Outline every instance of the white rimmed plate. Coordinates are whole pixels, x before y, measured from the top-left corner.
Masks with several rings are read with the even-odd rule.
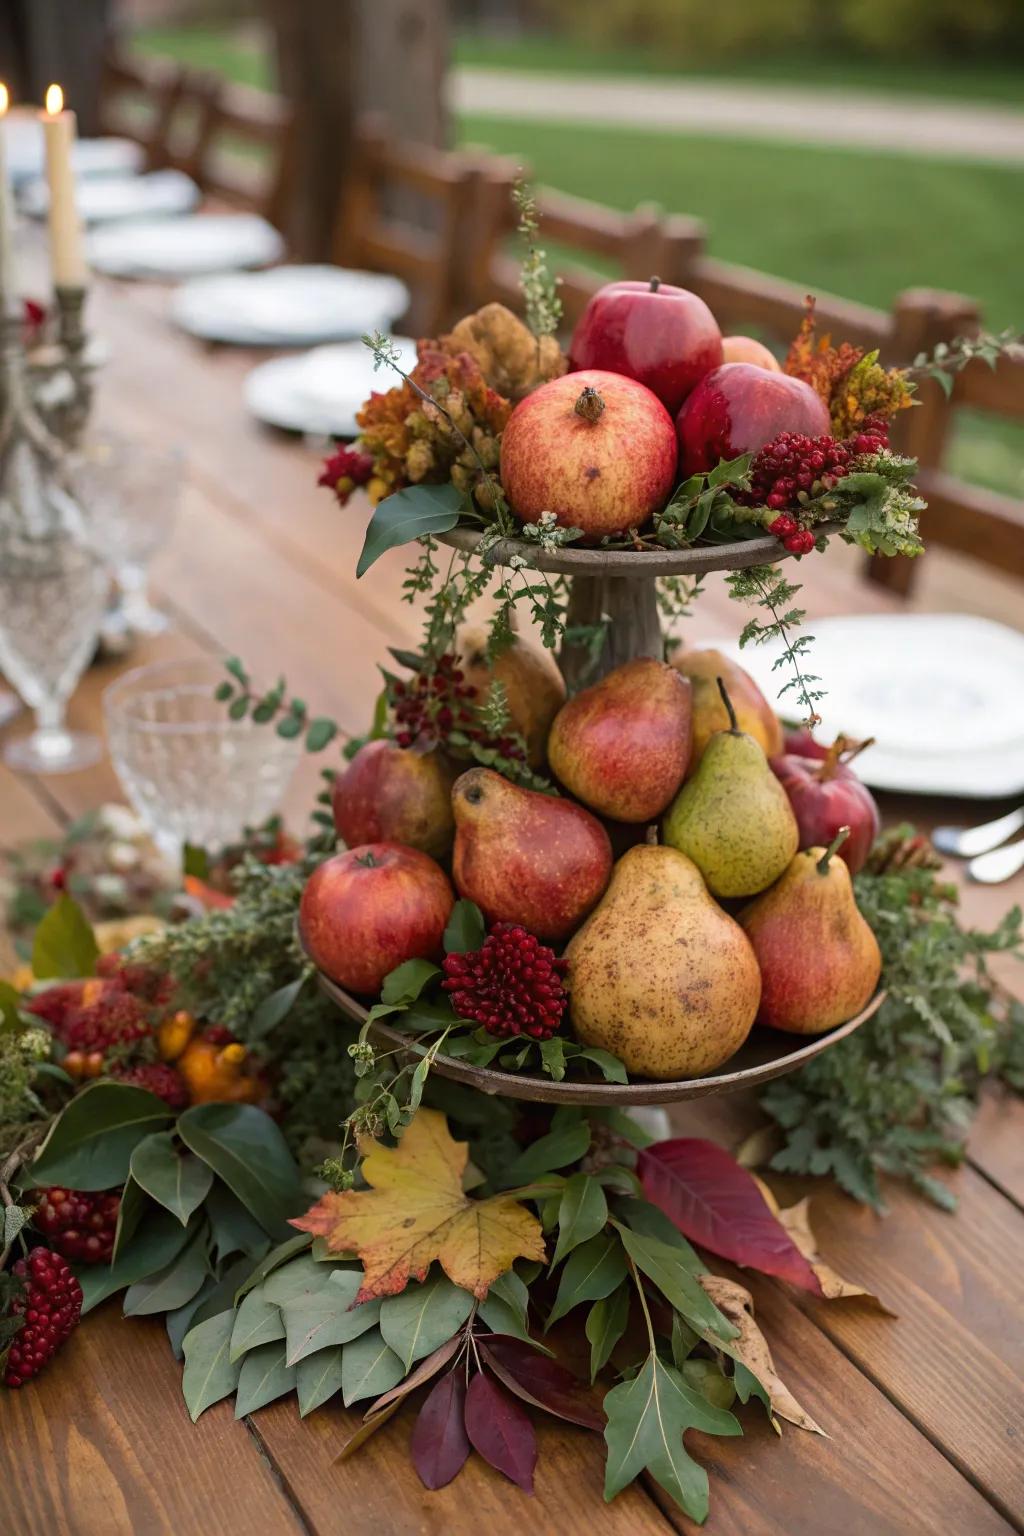
[[[324,436],[353,437],[357,433],[355,414],[372,391],[385,391],[393,386],[398,377],[389,370],[374,371],[372,353],[360,342],[349,342],[317,349],[298,356],[273,359],[252,370],[245,380],[245,401],[252,414],[265,423],[282,429]],[[407,371],[416,364],[415,342],[409,338],[396,337],[401,366]]]
[[[116,223],[94,230],[87,239],[87,256],[92,268],[113,276],[146,279],[174,279],[264,265],[282,258],[285,244],[277,229],[255,214],[202,215],[198,214]]]
[[[170,169],[139,176],[97,176],[78,183],[76,201],[83,221],[87,224],[101,224],[124,219],[145,219],[185,213],[195,207],[201,196],[195,182],[182,172]],[[20,199],[23,210],[31,217],[45,218],[49,207],[49,189],[45,180],[34,180],[23,188]]]
[[[141,171],[145,161],[143,146],[129,139],[111,136],[78,140],[73,149],[73,164],[77,178],[88,178],[99,176],[134,176]],[[43,176],[45,172],[45,156],[43,131],[37,115],[15,111],[10,114],[6,126],[7,159],[10,177],[16,186]]]
[[[1024,787],[1024,634],[989,620],[969,615],[904,614],[856,616],[807,622],[815,638],[804,668],[820,676],[826,695],[816,706],[823,720],[817,734],[825,741],[842,731],[857,737],[875,736],[875,745],[858,758],[857,771],[872,787],[896,791],[984,798],[1018,794]],[[781,649],[776,645],[739,647],[733,640],[718,645],[741,662],[783,714],[796,714],[800,708],[792,692],[777,700],[778,690],[790,676],[787,668],[772,669]]]
[[[171,316],[186,330],[203,339],[241,345],[276,346],[312,346],[318,343],[347,340],[376,329],[387,331],[409,303],[408,288],[398,279],[387,275],[322,265],[280,267],[268,272],[207,278],[186,284],[175,296]]]

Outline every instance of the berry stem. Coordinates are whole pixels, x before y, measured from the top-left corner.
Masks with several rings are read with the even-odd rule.
[[[730,721],[730,734],[740,734],[738,723],[735,711],[722,677],[718,676],[716,680],[719,691]]]
[[[830,862],[833,856],[847,839],[852,831],[849,825],[841,827],[821,858],[817,862],[816,867],[819,874],[824,875],[828,873]]]

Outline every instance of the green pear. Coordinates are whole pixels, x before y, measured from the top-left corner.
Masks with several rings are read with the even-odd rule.
[[[694,862],[673,848],[647,844],[631,848],[616,864],[606,894],[566,948],[571,1019],[575,1035],[582,1043],[612,1051],[632,1074],[660,1080],[676,1080],[705,1074],[725,1062],[743,1044],[756,1016],[760,997],[760,974],[752,946],[738,924],[714,902]]]
[[[695,774],[681,789],[664,817],[663,840],[692,859],[700,870],[712,894],[721,898],[755,896],[773,883],[787,867],[799,847],[799,830],[788,797],[769,765],[764,749],[752,736],[738,729],[735,712],[721,678],[717,683],[730,720],[730,728],[711,735]]]

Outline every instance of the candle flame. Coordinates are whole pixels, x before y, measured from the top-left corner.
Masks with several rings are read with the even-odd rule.
[[[9,106],[9,92],[6,84],[0,81],[0,117],[5,115]]]
[[[64,104],[64,97],[62,89],[59,84],[51,84],[47,90],[45,100],[45,108],[48,115],[57,116],[62,112]]]

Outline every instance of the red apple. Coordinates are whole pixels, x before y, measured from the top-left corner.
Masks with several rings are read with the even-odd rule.
[[[588,370],[556,378],[532,391],[514,410],[501,437],[500,478],[513,511],[524,522],[536,522],[542,512],[552,511],[562,526],[581,528],[588,542],[643,526],[667,500],[676,480],[677,450],[671,417],[661,402],[645,385],[611,372]]]
[[[440,954],[444,931],[456,897],[442,869],[424,853],[392,842],[375,842],[333,856],[317,867],[307,882],[300,903],[299,924],[303,945],[316,966],[344,988],[359,994],[376,995],[385,976],[403,962],[415,958],[433,959]]]
[[[864,866],[880,828],[880,819],[877,805],[869,790],[848,765],[849,760],[870,743],[852,743],[841,735],[822,760],[792,753],[770,759],[770,766],[786,792],[798,824],[801,850],[829,846],[841,828],[849,826],[850,833],[837,852],[854,875]]]
[[[804,726],[784,731],[784,749],[786,754],[822,761],[829,755],[829,748],[816,740],[812,732]]]
[[[602,287],[590,300],[577,323],[569,349],[571,370],[603,369],[632,378],[647,386],[674,414],[700,379],[723,362],[721,333],[712,313],[701,297],[652,277],[649,282],[617,281]]]
[[[333,792],[333,813],[336,830],[348,847],[383,841],[400,843],[440,859],[449,854],[454,837],[454,820],[451,808],[451,789],[457,774],[446,758],[437,750],[421,752],[414,748],[402,749],[391,741],[375,740],[363,745],[335,781]]]
[[[727,363],[709,373],[692,391],[676,418],[681,458],[680,467],[683,477],[712,469],[720,461],[758,450],[785,430],[813,437],[830,432],[829,410],[823,400],[804,381],[748,363]]]

